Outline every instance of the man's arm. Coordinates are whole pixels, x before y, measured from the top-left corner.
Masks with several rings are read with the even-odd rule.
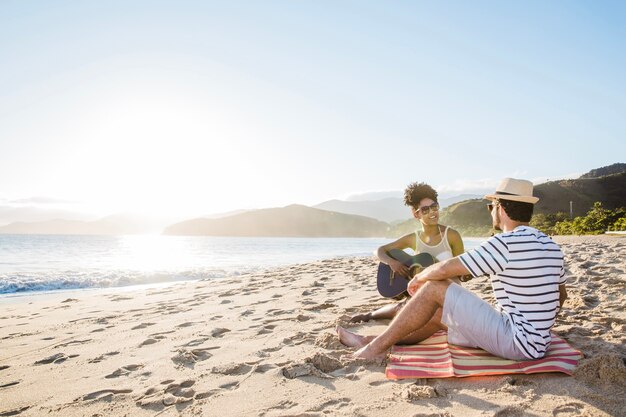
[[[458,276],[467,275],[470,273],[461,261],[457,257],[441,262],[437,263],[425,269],[414,277],[410,282],[408,288],[409,295],[413,295],[427,280],[444,280]]]

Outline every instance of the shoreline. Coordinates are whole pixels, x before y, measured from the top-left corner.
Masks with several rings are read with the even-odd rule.
[[[626,280],[626,238],[604,235],[584,237],[555,237],[566,255],[569,296],[554,330],[586,355],[574,376],[546,374],[394,381],[385,380],[384,367],[345,359],[351,350],[340,345],[334,332],[335,325],[345,325],[365,334],[375,334],[384,329],[385,321],[347,325],[350,316],[389,303],[377,294],[374,285],[377,262],[371,257],[340,258],[274,268],[253,274],[200,281],[174,282],[162,288],[130,290],[126,287],[100,288],[89,291],[30,294],[16,303],[0,302],[0,414],[26,416],[136,415],[305,416],[343,415],[348,416],[410,415],[525,416],[625,415],[626,393],[624,285]],[[468,287],[485,297],[491,292],[485,279],[470,280]],[[416,391],[431,393],[425,396],[413,395]]]

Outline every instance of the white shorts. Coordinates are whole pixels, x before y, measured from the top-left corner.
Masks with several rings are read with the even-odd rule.
[[[469,347],[479,347],[494,355],[513,360],[529,360],[515,344],[513,329],[509,318],[504,314],[497,311],[488,303],[472,292],[454,283],[448,287],[445,296],[442,318],[442,323],[448,327],[448,343]]]

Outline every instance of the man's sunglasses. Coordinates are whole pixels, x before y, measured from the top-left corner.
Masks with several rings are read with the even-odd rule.
[[[499,204],[499,202],[497,201],[493,202],[495,203],[491,203],[487,204],[488,211],[491,212],[493,209],[495,205],[496,208]]]
[[[417,209],[417,211],[423,213],[421,214],[426,215],[428,214],[432,211],[438,211],[439,209],[439,204],[435,202],[429,206],[424,206]]]

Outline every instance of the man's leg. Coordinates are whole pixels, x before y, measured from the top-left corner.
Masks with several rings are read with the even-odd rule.
[[[441,323],[442,313],[442,309],[439,308],[431,320],[426,325],[410,334],[406,337],[396,343],[400,345],[409,345],[418,343],[426,339],[431,336],[436,332],[440,330],[445,330],[448,328]],[[366,345],[373,340],[376,336],[363,336],[352,332],[340,326],[336,329],[341,343],[346,346],[359,349]]]
[[[408,337],[413,333],[420,330],[427,324],[432,325],[431,321],[435,316],[437,310],[443,308],[446,291],[451,282],[447,280],[441,281],[427,281],[398,314],[383,333],[357,351],[353,356],[357,358],[373,359],[382,357],[392,345]],[[417,336],[422,336],[418,332]]]

